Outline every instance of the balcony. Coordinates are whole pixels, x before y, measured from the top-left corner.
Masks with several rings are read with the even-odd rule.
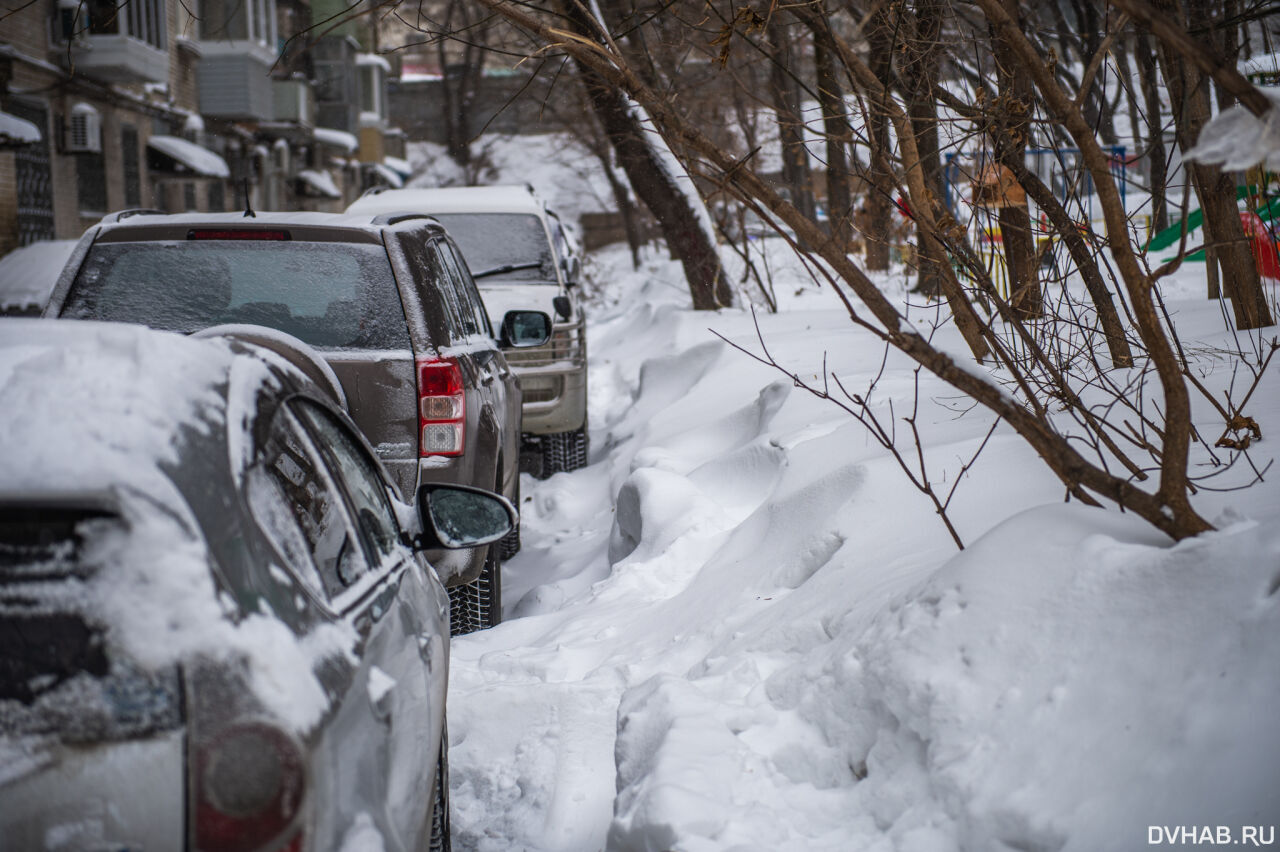
[[[203,0],[198,30],[202,57],[197,73],[201,113],[207,117],[236,121],[261,122],[275,118],[275,91],[270,72],[276,58],[275,0],[258,0],[250,4],[239,0]]]
[[[270,121],[276,116],[275,89],[269,73],[275,57],[253,42],[201,42],[202,58],[197,70],[197,77],[201,113],[207,117],[239,121]]]
[[[314,93],[309,82],[303,80],[274,80],[274,120],[278,122],[290,122],[309,129],[315,127],[316,110]]]
[[[77,0],[58,0],[55,30],[58,40],[68,44],[70,63],[76,72],[107,83],[133,83],[164,82],[168,81],[170,64],[166,48],[166,25],[163,0],[137,0],[117,9],[114,4],[82,3]]]

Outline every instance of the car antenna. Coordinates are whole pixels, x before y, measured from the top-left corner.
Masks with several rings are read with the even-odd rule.
[[[256,214],[252,209],[249,190],[249,182],[247,176],[243,180],[245,204],[245,209],[243,217],[248,218],[256,218]]]

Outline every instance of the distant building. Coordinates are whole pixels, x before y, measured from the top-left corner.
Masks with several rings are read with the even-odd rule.
[[[374,53],[374,39],[356,37],[372,30],[366,15],[311,44],[306,35],[314,16],[309,0],[38,0],[0,17],[0,254],[42,239],[73,239],[108,211],[144,207],[168,211],[240,209],[248,202],[260,209],[340,209],[372,184],[397,184],[405,175],[403,134],[389,125],[387,107],[388,63]]]

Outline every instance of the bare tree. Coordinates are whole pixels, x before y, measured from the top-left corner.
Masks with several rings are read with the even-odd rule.
[[[1099,231],[1072,221],[1053,225],[1062,232],[1086,228],[1078,242],[1059,234],[1078,264],[1091,266],[1109,288],[1122,294],[1129,325],[1116,342],[1130,336],[1134,369],[1116,372],[1097,360],[1095,341],[1111,338],[1098,316],[1064,290],[1036,321],[973,262],[965,231],[928,186],[913,115],[892,72],[892,48],[901,33],[882,25],[880,37],[890,45],[888,68],[884,50],[869,50],[877,68],[830,25],[836,10],[817,0],[776,10],[825,35],[838,75],[864,106],[867,136],[878,117],[893,128],[894,145],[885,140],[872,155],[882,169],[882,184],[871,192],[892,203],[892,192],[905,197],[921,242],[974,269],[970,285],[959,285],[948,266],[941,271],[951,317],[986,367],[980,371],[943,349],[907,318],[820,224],[753,168],[752,152],[736,152],[710,136],[678,106],[670,91],[653,88],[676,78],[671,69],[642,73],[606,32],[589,36],[514,0],[478,0],[533,36],[545,52],[562,52],[596,77],[597,84],[641,105],[688,169],[784,225],[816,275],[826,277],[853,324],[876,336],[989,411],[1027,442],[1061,481],[1069,496],[1095,506],[1106,501],[1135,513],[1177,539],[1211,528],[1191,504],[1190,452],[1214,453],[1192,426],[1187,359],[1158,300],[1160,271],[1148,270],[1134,245],[1131,227],[1110,163],[1083,108],[1094,71],[1067,89],[1037,38],[1027,32],[1006,0],[980,0],[964,9],[964,25],[998,43],[1008,84],[986,102],[979,127],[990,139],[992,128],[1016,129],[1033,121],[1079,148],[1080,164],[1093,183],[1106,225]],[[735,5],[704,0],[720,22],[736,22],[732,42],[769,56],[762,32],[741,22]],[[662,6],[650,10],[648,21],[663,21],[669,39],[677,16]],[[1041,190],[1019,160],[1020,178],[1033,194]],[[990,85],[989,74],[973,68],[971,79]],[[1223,409],[1241,417],[1243,402]],[[877,28],[869,23],[861,34],[871,40]],[[1232,449],[1224,466],[1248,450]],[[693,22],[690,43],[704,35]],[[788,72],[803,80],[804,68],[791,67]],[[948,18],[958,22],[962,16],[948,6]],[[885,8],[877,3],[871,19]]]
[[[658,222],[673,254],[680,258],[696,310],[709,310],[732,304],[732,293],[724,276],[710,220],[699,216],[701,201],[694,196],[691,181],[687,187],[680,184],[681,177],[665,157],[668,152],[665,141],[645,124],[645,116],[626,98],[624,93],[600,75],[597,68],[571,52],[578,65],[578,70],[597,119],[606,133],[633,188]],[[574,0],[563,2],[563,19],[569,28],[565,34],[579,44],[594,43],[606,34],[603,22],[586,7]],[[616,44],[606,49],[618,50]]]
[[[1032,98],[1033,84],[1023,70],[1005,28],[993,28],[992,39],[1000,105],[987,113],[992,118],[988,131],[997,167],[1015,172],[1024,165],[1031,131]],[[1014,309],[1025,317],[1037,317],[1043,312],[1043,305],[1038,276],[1038,265],[1029,211],[1025,204],[1002,203],[999,212],[999,221]],[[1005,13],[1018,21],[1021,35],[1020,3],[1015,0],[1003,0]],[[1087,1],[1078,4],[1084,11],[1092,8]]]
[[[1210,116],[1209,80],[1214,78],[1223,90],[1255,111],[1265,111],[1269,105],[1264,96],[1243,80],[1231,65],[1209,48],[1190,39],[1178,7],[1170,0],[1154,5],[1142,0],[1112,0],[1150,28],[1159,41],[1158,55],[1173,109],[1178,145],[1186,151],[1193,147]],[[1244,232],[1236,206],[1234,181],[1215,166],[1196,163],[1188,167],[1204,214],[1206,265],[1220,269],[1223,288],[1232,303],[1237,326],[1245,330],[1273,325],[1249,242]],[[1205,8],[1198,4],[1193,8],[1204,14]]]

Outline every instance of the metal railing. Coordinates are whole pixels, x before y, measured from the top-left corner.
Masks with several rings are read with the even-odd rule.
[[[508,362],[512,367],[519,368],[547,367],[569,362],[576,366],[585,366],[585,337],[582,323],[558,324],[554,327],[551,339],[541,346],[515,350],[509,350],[505,353]]]

